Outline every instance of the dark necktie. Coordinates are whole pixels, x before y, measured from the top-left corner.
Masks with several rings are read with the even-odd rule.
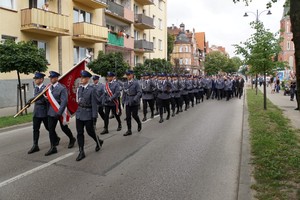
[[[51,91],[53,92],[54,88],[53,84],[51,87]]]
[[[37,94],[39,91],[39,87],[37,86],[36,85],[34,93]]]

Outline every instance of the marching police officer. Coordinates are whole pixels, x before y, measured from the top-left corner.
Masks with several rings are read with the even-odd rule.
[[[172,97],[171,101],[172,107],[172,117],[176,116],[175,115],[175,110],[177,106],[177,108],[176,114],[179,114],[181,107],[181,89],[182,91],[181,85],[178,79],[178,74],[173,74],[172,79]]]
[[[105,117],[104,108],[102,99],[104,94],[104,86],[101,82],[100,84],[99,81],[100,77],[98,75],[94,75],[92,79],[93,79],[94,86],[96,90],[96,94],[97,100],[98,109],[97,109],[99,114],[103,121],[104,121]]]
[[[50,79],[51,85],[48,92],[51,93],[55,101],[59,104],[59,108],[57,112],[55,111],[56,109],[54,104],[50,103],[47,114],[48,116],[48,124],[50,139],[51,147],[47,153],[44,155],[47,156],[57,153],[57,148],[55,147],[59,145],[60,138],[58,137],[55,129],[58,122],[59,121],[62,131],[68,136],[70,141],[69,142],[68,148],[73,148],[76,141],[71,131],[68,126],[69,125],[64,125],[61,120],[60,120],[66,107],[67,107],[68,97],[68,93],[66,87],[61,84],[58,82],[58,78],[60,74],[54,71],[50,71],[49,73],[50,73],[49,77]],[[49,100],[50,96],[47,96],[48,101]]]
[[[150,74],[145,72],[143,80],[141,82],[142,92],[143,110],[144,117],[142,121],[144,121],[143,122],[147,120],[147,106],[149,105],[151,112],[151,118],[154,118],[154,98],[154,92],[156,87],[155,83],[151,80],[150,79]]]
[[[46,99],[43,95],[37,100],[35,102],[33,113],[33,144],[32,148],[28,151],[28,155],[39,151],[40,150],[38,144],[40,133],[40,129],[41,123],[43,123],[46,129],[47,130],[48,130],[48,126],[47,109],[48,104]],[[34,97],[29,100],[26,105],[30,106],[31,105],[31,101],[36,97],[42,92],[43,92],[46,87],[43,82],[44,82],[44,80],[45,74],[38,72],[36,72],[33,78],[35,83],[34,93]]]
[[[116,119],[118,123],[118,126],[117,131],[121,131],[122,130],[122,126],[120,118],[120,112],[119,107],[120,101],[119,103],[118,99],[120,96],[120,88],[119,84],[113,81],[113,77],[116,75],[112,72],[108,72],[107,75],[107,81],[105,85],[103,99],[103,103],[105,107],[105,112],[104,129],[101,133],[101,135],[107,134],[109,133],[108,129],[109,121],[109,115],[111,110]]]
[[[124,83],[124,92],[122,100],[124,101],[124,104],[126,108],[126,115],[127,127],[128,129],[124,136],[128,136],[132,135],[132,130],[131,117],[133,117],[137,123],[138,125],[138,131],[139,133],[142,129],[142,124],[138,115],[138,111],[140,103],[140,99],[142,95],[142,90],[138,82],[133,79],[134,77],[133,73],[135,73],[131,70],[126,70],[126,74],[128,81]]]
[[[77,94],[78,108],[76,112],[76,123],[77,137],[79,149],[79,154],[77,158],[76,157],[76,161],[79,161],[85,158],[84,147],[84,127],[85,127],[88,134],[91,138],[93,138],[96,143],[96,146],[95,151],[98,152],[101,148],[103,144],[103,140],[100,140],[96,135],[93,122],[94,122],[97,117],[98,113],[97,112],[97,103],[96,88],[92,85],[89,84],[90,78],[93,76],[88,72],[84,70],[82,71],[81,72],[81,85],[78,89]]]
[[[183,100],[185,103],[185,110],[186,112],[189,107],[189,95],[187,87],[187,80],[186,80],[188,75],[181,75],[181,83],[182,93],[181,93]]]
[[[160,79],[157,84],[157,88],[158,94],[157,99],[159,107],[160,116],[160,120],[159,123],[163,123],[164,121],[163,117],[164,109],[165,108],[167,112],[167,116],[166,120],[169,120],[170,118],[170,101],[171,97],[170,95],[172,88],[172,86],[170,82],[166,79],[166,75],[165,73],[161,73],[160,75]]]

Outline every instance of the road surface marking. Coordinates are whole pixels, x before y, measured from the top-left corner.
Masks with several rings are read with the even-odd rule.
[[[37,167],[25,172],[14,177],[0,183],[0,188],[1,188],[9,184],[25,177],[34,173],[50,166],[64,159],[73,155],[75,153],[73,152],[74,153],[69,153],[65,155],[59,157],[49,162]]]

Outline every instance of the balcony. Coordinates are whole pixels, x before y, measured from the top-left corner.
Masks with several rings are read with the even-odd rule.
[[[124,47],[124,38],[123,36],[119,36],[119,35],[115,33],[110,33],[109,31],[108,36],[108,45],[118,46],[120,47]]]
[[[21,10],[21,30],[23,31],[36,33],[45,35],[54,36],[65,36],[70,35],[69,32],[69,17],[67,16],[48,11],[46,11],[39,9],[34,8],[30,9],[25,9]]]
[[[106,43],[108,38],[108,29],[105,27],[104,27],[97,25],[84,22],[77,22],[79,23],[74,23],[73,28],[73,40],[81,41],[85,42],[96,43]]]
[[[144,14],[136,14],[135,17],[135,24],[134,24],[136,28],[143,30],[146,29],[154,29],[154,27],[155,29],[154,22],[153,18],[149,17]]]
[[[143,6],[147,5],[151,5],[154,4],[154,0],[135,0],[135,2]]]
[[[135,40],[134,43],[134,48],[136,52],[152,52],[154,48],[153,43],[154,42],[149,42],[145,40]]]
[[[124,47],[128,49],[134,49],[134,38],[130,37],[126,38],[125,36],[124,41]]]
[[[74,0],[74,1],[82,4],[83,5],[87,6],[91,8],[96,9],[106,8],[107,6],[107,0]]]
[[[125,8],[121,5],[111,1],[108,1],[108,6],[105,11],[106,14],[112,17],[125,23],[133,23],[134,19],[134,15],[133,11],[129,10],[130,9]]]

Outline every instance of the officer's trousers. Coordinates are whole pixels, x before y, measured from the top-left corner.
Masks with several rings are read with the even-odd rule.
[[[170,116],[170,99],[161,99],[159,98],[157,99],[158,101],[160,116],[162,118],[163,118],[164,108],[166,109],[168,116]]]
[[[183,100],[185,103],[185,108],[186,110],[189,106],[189,96],[187,93],[186,95],[182,95]]]
[[[111,110],[112,112],[115,117],[117,121],[119,126],[121,126],[121,122],[120,117],[117,113],[116,115],[116,106],[105,106],[105,113],[104,128],[107,129],[108,129],[109,121],[109,115]]]
[[[193,108],[194,105],[194,93],[190,93],[189,94],[188,93],[189,99]]]
[[[143,101],[143,114],[146,116],[148,112],[147,109],[148,105],[149,105],[151,112],[151,114],[154,114],[154,99],[145,99],[141,100]]]
[[[138,113],[139,105],[132,106],[126,105],[126,118],[127,126],[128,130],[131,130],[132,128],[132,122],[131,124],[132,118],[134,118],[137,123],[137,124],[141,124],[140,117],[139,119]]]
[[[70,140],[74,138],[72,133],[68,126],[69,125],[63,125],[62,122],[55,117],[48,116],[48,124],[50,140],[52,146],[55,146],[56,142],[57,144],[58,136],[56,132],[56,126],[59,120],[60,125],[61,128],[63,132],[67,135]]]
[[[49,131],[48,126],[48,119],[47,117],[43,118],[33,117],[33,139],[34,145],[38,145],[39,138],[40,134],[40,129],[41,123],[43,123],[45,128],[46,128],[47,131]]]
[[[94,140],[97,144],[97,140],[95,130],[93,125],[93,121],[92,120],[84,121],[77,119],[76,120],[76,124],[77,136],[78,146],[83,148],[84,146],[84,126],[89,136],[94,139]]]

